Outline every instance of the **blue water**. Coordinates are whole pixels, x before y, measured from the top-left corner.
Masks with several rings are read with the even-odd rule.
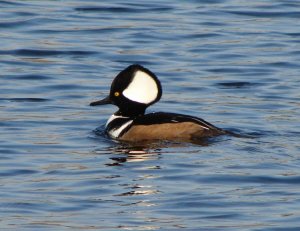
[[[0,230],[229,230],[283,231],[300,230],[300,59],[300,4],[299,0],[253,1],[242,0],[140,1],[61,1],[9,1],[1,0],[0,5],[0,224]],[[200,117],[222,128],[255,138],[220,137],[203,144],[171,143],[165,142],[132,146],[115,142],[93,132],[97,127],[101,127],[115,110],[115,106],[89,107],[89,103],[107,95],[112,80],[119,71],[133,63],[139,63],[156,73],[162,82],[164,93],[160,102],[150,107],[148,111],[163,111],[178,112]]]

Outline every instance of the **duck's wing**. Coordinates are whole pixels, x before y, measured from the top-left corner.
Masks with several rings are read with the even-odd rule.
[[[157,112],[153,112],[155,113],[150,113],[136,118],[135,122],[136,124],[147,125],[153,124],[174,123],[178,123],[189,122],[197,124],[201,126],[205,129],[219,129],[210,123],[200,118],[192,116],[181,114],[175,113]]]

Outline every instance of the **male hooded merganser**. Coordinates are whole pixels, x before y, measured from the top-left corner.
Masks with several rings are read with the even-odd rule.
[[[90,106],[109,104],[114,104],[120,109],[110,117],[106,124],[106,131],[110,137],[118,140],[135,142],[149,140],[165,140],[188,141],[196,140],[206,137],[211,137],[226,134],[226,131],[218,128],[202,119],[195,117],[181,114],[160,112],[145,114],[146,108],[160,100],[162,93],[162,88],[160,82],[154,73],[140,65],[135,64],[128,67],[119,73],[113,81],[111,87],[109,96],[101,100],[91,103]]]

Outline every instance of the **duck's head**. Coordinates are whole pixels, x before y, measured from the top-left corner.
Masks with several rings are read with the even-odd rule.
[[[144,114],[147,107],[160,100],[162,94],[162,90],[160,82],[154,73],[140,65],[134,64],[136,65],[131,65],[122,71],[117,75],[113,81],[111,86],[110,93],[107,97],[101,100],[97,101],[91,103],[90,106],[94,106],[108,104],[113,104],[119,107],[117,114],[124,116],[135,116]]]

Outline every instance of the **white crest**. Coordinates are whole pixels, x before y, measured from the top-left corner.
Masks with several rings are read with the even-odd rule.
[[[135,74],[132,81],[127,88],[123,91],[123,95],[127,98],[133,101],[141,103],[148,104],[154,101],[156,98],[158,94],[158,89],[157,84],[153,78],[148,74],[144,72],[139,70]]]

